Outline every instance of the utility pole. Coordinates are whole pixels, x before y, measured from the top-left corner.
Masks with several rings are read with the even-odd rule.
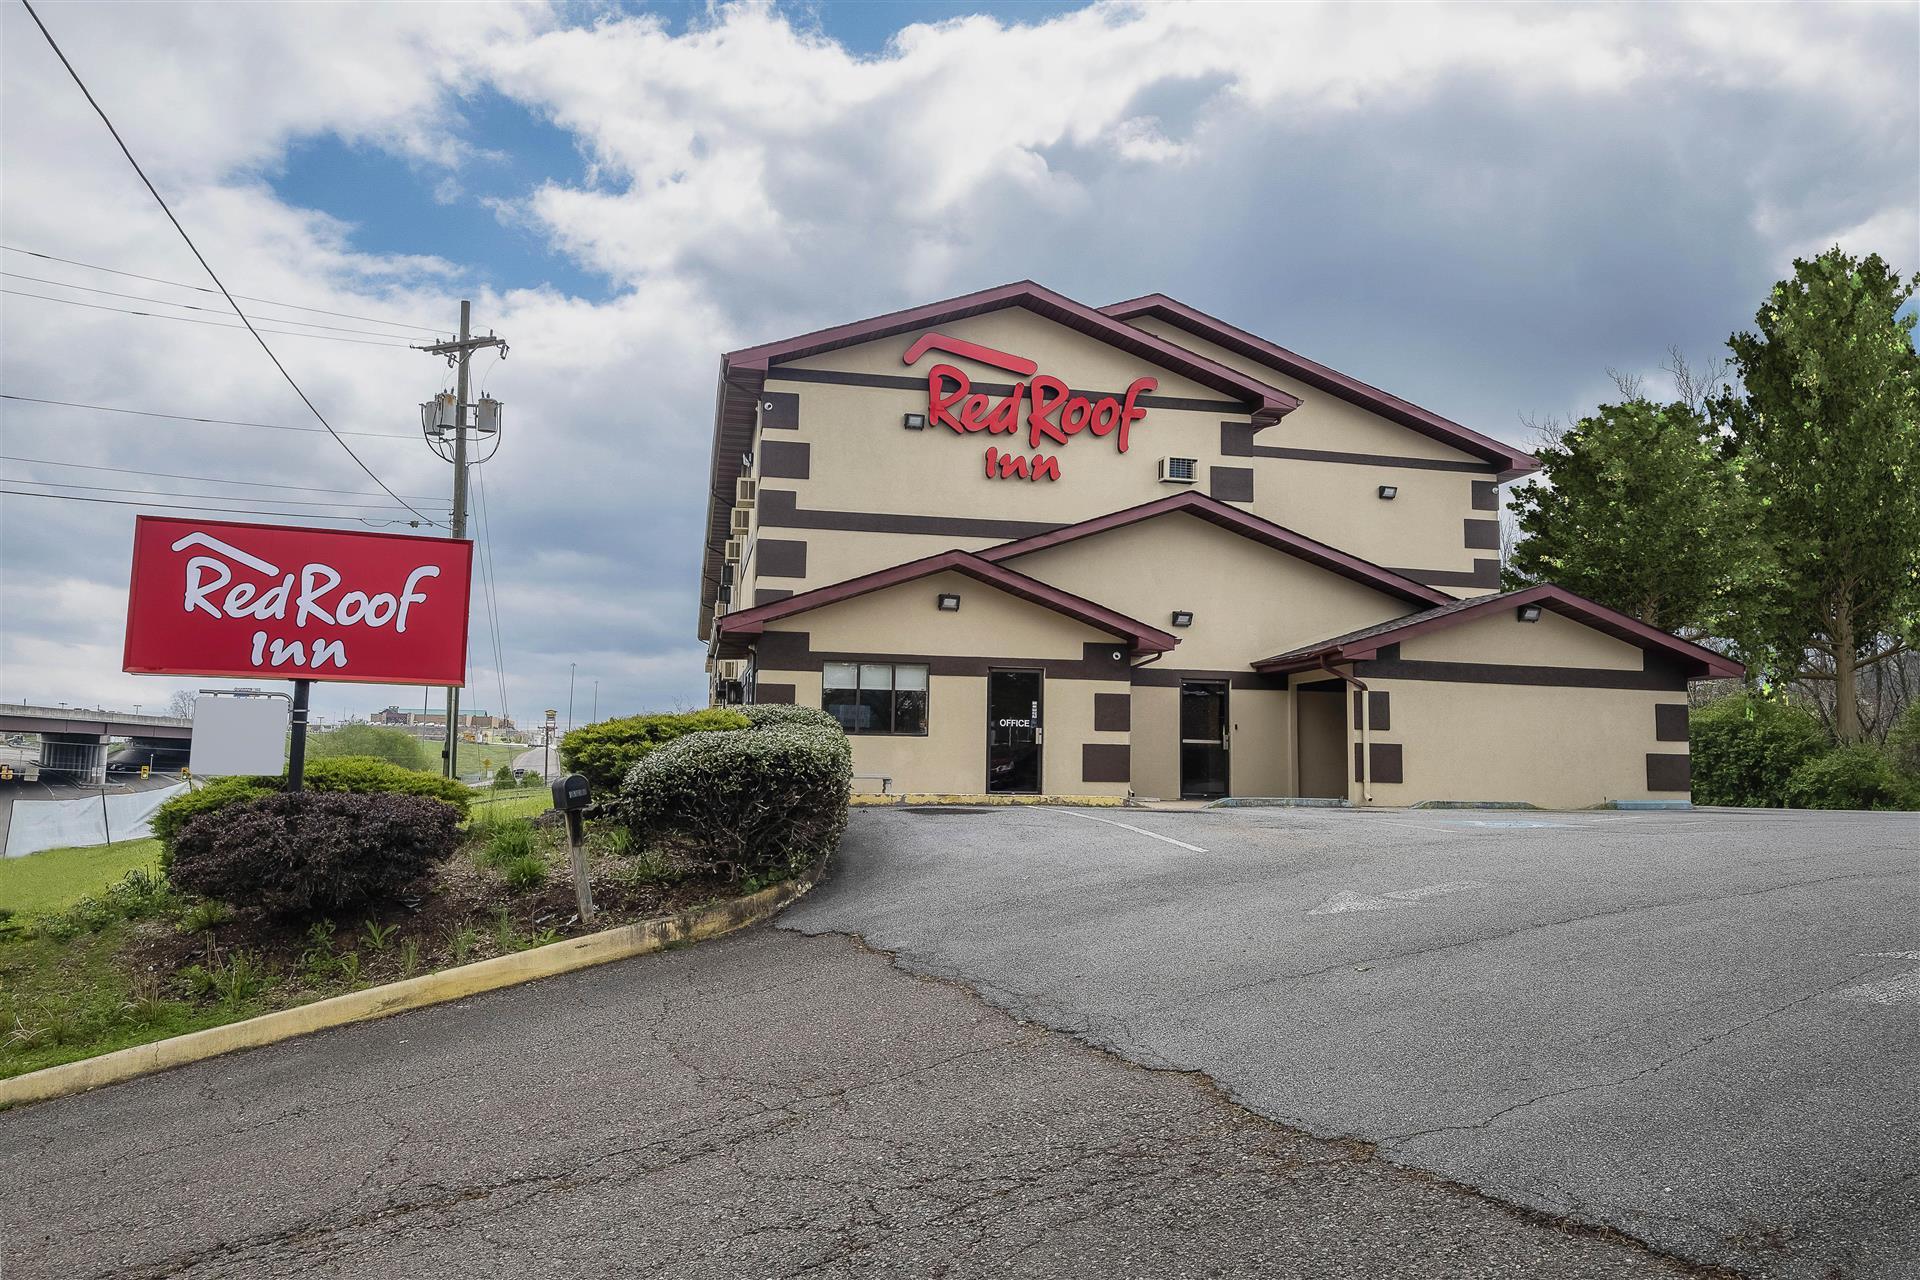
[[[445,357],[458,370],[450,423],[431,416],[437,402],[423,406],[423,428],[431,438],[452,429],[454,484],[450,535],[456,539],[466,538],[468,475],[467,413],[469,394],[469,361],[472,351],[497,345],[505,355],[506,342],[490,333],[484,338],[473,338],[470,333],[471,301],[461,300],[458,340],[421,346],[416,349]],[[447,689],[444,773],[447,778],[457,778],[460,686],[451,684]]]

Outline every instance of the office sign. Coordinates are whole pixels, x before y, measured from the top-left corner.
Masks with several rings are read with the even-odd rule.
[[[136,522],[123,668],[134,673],[441,685],[463,684],[467,652],[472,543],[464,540],[141,515]]]
[[[938,333],[923,334],[905,350],[902,363],[911,366],[929,351],[942,351],[1014,374],[1019,379],[996,401],[993,395],[976,390],[966,372],[942,362],[928,369],[928,425],[945,427],[959,434],[985,433],[1018,437],[1024,424],[1030,458],[993,446],[985,451],[985,473],[991,479],[1059,480],[1059,458],[1038,450],[1065,446],[1083,432],[1099,438],[1112,437],[1118,453],[1127,453],[1132,427],[1146,414],[1138,399],[1158,387],[1157,378],[1136,377],[1124,393],[1090,398],[1056,377],[1040,374],[1038,364],[1030,359]]]

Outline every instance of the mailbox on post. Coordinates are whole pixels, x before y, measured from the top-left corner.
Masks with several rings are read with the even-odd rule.
[[[570,863],[576,890],[576,898],[582,925],[591,924],[594,909],[584,854],[584,812],[590,804],[591,788],[588,779],[576,772],[552,781],[550,785],[553,808],[564,814],[567,825],[570,850]]]

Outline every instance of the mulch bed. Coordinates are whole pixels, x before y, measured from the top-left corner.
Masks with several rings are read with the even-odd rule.
[[[740,881],[708,872],[661,869],[657,876],[643,871],[647,864],[609,850],[603,833],[590,833],[587,849],[595,912],[591,927],[579,922],[563,829],[551,822],[536,822],[537,846],[550,871],[545,884],[515,891],[483,857],[484,837],[476,835],[400,903],[345,912],[327,928],[239,914],[210,928],[189,932],[170,919],[136,922],[118,956],[119,966],[149,990],[210,1005],[221,997],[191,991],[180,973],[197,965],[213,971],[241,955],[273,976],[261,999],[271,1007],[287,1007],[320,998],[669,914],[742,893]]]

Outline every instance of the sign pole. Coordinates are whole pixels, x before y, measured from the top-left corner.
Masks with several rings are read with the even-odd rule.
[[[303,788],[309,712],[310,681],[302,679],[293,681],[294,690],[291,705],[291,737],[287,772],[289,792],[300,792]]]

